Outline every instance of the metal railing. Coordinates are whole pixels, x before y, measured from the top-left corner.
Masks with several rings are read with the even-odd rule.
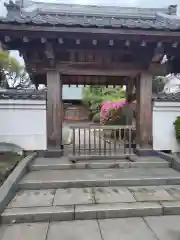
[[[103,126],[105,125],[96,126],[92,125],[88,126],[84,126],[75,125],[71,126],[72,132],[72,147],[71,152],[72,156],[79,156],[84,155],[89,156],[128,156],[133,154],[133,149],[135,146],[135,130],[133,126]]]

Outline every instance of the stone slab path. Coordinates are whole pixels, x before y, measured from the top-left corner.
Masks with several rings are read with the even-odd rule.
[[[47,170],[33,171],[27,174],[19,183],[19,187],[23,189],[29,189],[52,188],[67,188],[74,187],[72,188],[103,186],[118,186],[151,185],[180,184],[180,173],[172,169],[168,168],[130,168],[128,169],[85,169],[57,170]]]
[[[117,240],[121,239],[126,240],[176,240],[180,239],[180,229],[179,225],[180,221],[180,216],[162,216],[158,217],[134,218],[119,219],[95,220],[82,221],[66,222],[56,222],[34,223],[13,224],[9,225],[2,225],[0,228],[0,240],[7,240],[11,239],[16,240],[58,240],[56,239],[68,240]]]
[[[132,159],[85,160],[81,160],[74,164],[69,161],[65,156],[61,158],[38,158],[33,161],[29,167],[27,173],[20,180],[17,185],[17,190],[13,197],[4,210],[1,215],[0,240],[54,240],[58,239],[67,240],[117,240],[121,239],[126,240],[149,240],[153,239],[160,240],[177,240],[180,236],[180,172],[171,168],[171,163],[157,157],[152,157],[148,158],[144,157],[132,157]]]

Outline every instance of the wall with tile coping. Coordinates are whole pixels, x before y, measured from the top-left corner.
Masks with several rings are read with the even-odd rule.
[[[0,142],[4,142],[18,145],[20,147],[25,150],[43,150],[47,149],[46,132],[46,100],[24,100],[16,99],[18,100],[10,99],[1,99],[0,102]]]
[[[154,101],[153,106],[153,150],[159,151],[168,150],[172,151],[172,153],[179,152],[180,152],[180,145],[177,141],[175,135],[174,126],[173,124],[176,119],[177,116],[180,116],[180,102]]]

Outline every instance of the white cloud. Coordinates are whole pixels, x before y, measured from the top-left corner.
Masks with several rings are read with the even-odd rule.
[[[157,0],[159,1],[153,0],[112,0],[114,1],[110,0],[66,0],[66,3],[72,4],[76,4],[95,5],[107,5],[120,6],[135,7],[139,7],[156,8],[167,7],[172,4],[179,4],[180,6],[180,1],[178,0]],[[49,2],[64,3],[64,0],[39,0],[40,3],[41,2]],[[39,1],[38,0],[34,0],[37,1]]]
[[[25,65],[24,60],[23,58],[19,56],[19,51],[17,51],[13,50],[15,51],[10,51],[10,56],[11,56],[17,59],[18,62],[19,60],[19,62],[22,66]]]

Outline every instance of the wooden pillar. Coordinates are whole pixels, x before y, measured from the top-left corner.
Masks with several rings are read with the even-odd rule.
[[[56,71],[52,70],[47,72],[47,138],[48,148],[55,148],[60,149],[62,144],[62,131],[63,113],[62,92],[62,82],[60,78],[60,73]]]
[[[137,79],[136,86],[137,114],[136,122],[137,138],[137,146],[142,149],[148,149],[152,148],[152,75],[147,72],[143,72]]]
[[[133,94],[134,86],[134,79],[130,78],[129,77],[126,87],[126,100],[128,97],[129,96]]]

